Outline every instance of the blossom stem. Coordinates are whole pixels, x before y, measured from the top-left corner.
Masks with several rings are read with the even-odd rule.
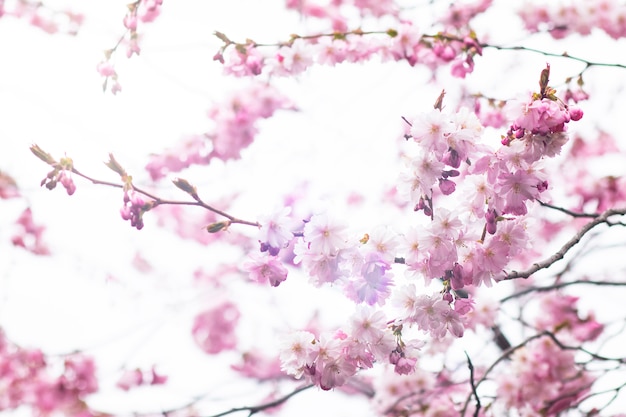
[[[134,191],[143,195],[153,200],[153,207],[160,205],[198,206],[228,219],[231,224],[240,224],[260,227],[261,225],[257,222],[239,219],[223,211],[209,205],[202,201],[199,197],[194,201],[187,201],[169,200],[163,199],[148,192],[131,184]],[[124,184],[115,183],[96,179],[82,173],[76,169],[72,168],[73,173],[89,181],[93,184],[100,185],[104,185],[116,188],[123,188]]]

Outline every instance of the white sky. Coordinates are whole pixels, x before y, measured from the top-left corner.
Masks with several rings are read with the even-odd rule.
[[[148,178],[142,171],[147,155],[175,143],[182,135],[202,132],[207,126],[205,110],[236,83],[221,76],[221,67],[211,60],[220,43],[211,33],[217,29],[238,40],[274,41],[303,30],[297,16],[279,14],[282,1],[234,0],[218,2],[196,1],[166,1],[160,19],[139,29],[146,34],[141,56],[128,60],[122,55],[115,60],[123,91],[117,96],[101,93],[101,79],[95,69],[103,50],[113,46],[121,33],[126,1],[57,1],[49,4],[71,4],[88,15],[79,37],[48,36],[18,20],[2,19],[0,33],[0,168],[16,178],[33,207],[36,220],[49,226],[46,237],[55,256],[40,260],[6,247],[11,233],[5,219],[12,219],[24,208],[23,202],[3,202],[0,208],[0,253],[11,253],[10,257],[0,257],[0,322],[13,339],[24,345],[40,346],[50,353],[64,353],[78,347],[90,347],[103,373],[103,396],[95,398],[93,405],[112,412],[125,410],[128,400],[158,407],[151,392],[123,395],[111,389],[121,365],[148,367],[156,361],[171,378],[168,396],[159,396],[167,407],[210,388],[215,399],[225,396],[217,387],[234,388],[223,368],[192,347],[188,323],[201,306],[215,299],[216,294],[195,294],[186,283],[199,263],[209,266],[223,258],[236,259],[236,254],[210,251],[180,241],[153,226],[147,213],[147,227],[138,233],[118,216],[122,196],[117,190],[93,186],[76,178],[77,192],[70,199],[61,188],[50,192],[37,186],[48,170],[27,148],[34,142],[58,158],[65,152],[73,158],[78,169],[97,178],[115,181],[115,175],[102,164],[110,151],[140,181]],[[400,116],[410,116],[430,107],[443,85],[429,84],[428,74],[421,68],[409,68],[404,64],[370,64],[317,69],[294,80],[280,80],[277,84],[295,97],[302,112],[278,115],[275,120],[264,122],[258,142],[245,153],[246,163],[217,166],[180,175],[197,185],[207,200],[230,189],[243,189],[249,194],[233,214],[252,219],[275,206],[285,192],[304,180],[312,180],[312,207],[352,189],[373,198],[396,178],[395,145],[401,126]],[[536,87],[539,72],[548,59],[532,54],[487,51],[467,83],[488,95],[506,99]],[[324,405],[336,415],[368,415],[367,404],[338,401],[339,395],[310,391],[293,400],[293,411],[307,416],[303,403],[314,400],[316,416]],[[325,291],[312,293],[304,284],[292,283],[269,296],[278,299],[286,290],[305,295],[282,307],[289,315],[303,303],[343,305],[341,297]],[[594,42],[576,39],[567,47],[570,54],[610,62],[626,55],[624,42],[615,43],[610,52],[594,47]],[[611,130],[621,102],[600,102],[586,110],[585,118],[596,118],[599,125]],[[601,77],[589,76],[588,84],[601,92],[623,87],[623,73],[607,68]],[[488,29],[501,34],[493,42],[522,41],[507,22],[490,19]],[[260,293],[243,291],[238,294],[249,313],[270,315],[271,310],[258,309]],[[576,72],[581,66],[550,58],[555,81]],[[156,268],[149,275],[136,272],[129,265],[137,249]],[[350,220],[373,226],[388,220],[369,217],[371,212],[350,213]],[[235,395],[235,401],[216,405],[212,412],[252,403]],[[452,101],[458,80],[441,75]],[[185,195],[166,185],[162,194],[182,199]],[[257,343],[265,337],[248,327],[252,335],[245,343]],[[497,2],[496,14],[510,7],[510,2]],[[121,279],[121,283],[105,282],[110,273]],[[549,47],[544,37],[533,46]],[[338,308],[337,316],[350,311],[346,306]],[[254,387],[243,386],[247,394],[254,393]]]

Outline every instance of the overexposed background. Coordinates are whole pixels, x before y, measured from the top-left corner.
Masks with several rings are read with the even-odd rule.
[[[79,348],[96,357],[102,378],[101,393],[93,397],[93,407],[115,414],[133,409],[155,411],[184,404],[196,395],[208,393],[217,413],[234,406],[254,404],[258,395],[256,386],[241,386],[227,368],[237,354],[227,354],[215,361],[194,348],[189,332],[193,315],[222,296],[236,297],[246,314],[273,320],[277,311],[285,316],[283,326],[302,326],[307,316],[303,306],[323,305],[327,321],[341,323],[351,309],[342,296],[326,290],[314,290],[302,282],[290,280],[270,295],[241,286],[236,294],[215,294],[192,285],[192,272],[198,267],[239,261],[239,252],[203,248],[157,228],[151,212],[146,215],[146,228],[139,233],[120,219],[121,191],[75,179],[78,191],[70,198],[61,187],[51,192],[38,186],[49,169],[27,149],[34,142],[57,158],[67,153],[80,171],[99,179],[117,181],[116,175],[102,164],[111,151],[139,185],[150,183],[144,169],[149,154],[173,145],[183,136],[205,131],[208,125],[206,110],[228,94],[241,80],[223,77],[221,65],[211,59],[222,43],[211,33],[218,30],[239,41],[249,37],[260,43],[286,40],[291,33],[303,33],[314,25],[282,10],[282,1],[235,0],[223,1],[165,1],[160,18],[138,28],[143,35],[141,56],[127,60],[122,49],[114,60],[123,90],[116,96],[101,91],[102,79],[95,69],[105,50],[112,47],[122,33],[126,1],[56,1],[45,2],[54,9],[69,6],[86,17],[78,36],[48,35],[20,20],[2,18],[0,36],[0,169],[16,178],[38,222],[47,225],[46,237],[54,256],[40,259],[10,248],[11,222],[25,208],[23,201],[2,201],[0,220],[0,323],[11,339],[24,346],[40,347],[50,354],[65,354]],[[550,61],[553,81],[579,72],[583,64],[529,53],[485,50],[484,57],[476,59],[476,71],[463,81],[452,79],[444,67],[435,83],[427,70],[402,63],[345,64],[334,68],[318,67],[293,79],[274,80],[281,90],[295,99],[299,112],[282,112],[260,123],[262,132],[240,161],[195,169],[180,175],[196,185],[207,203],[234,190],[246,192],[232,214],[249,220],[272,210],[286,194],[306,183],[312,210],[333,204],[352,190],[366,196],[366,205],[347,214],[356,228],[403,220],[382,218],[375,201],[398,175],[397,143],[403,127],[401,119],[429,109],[443,87],[452,104],[462,83],[488,96],[507,99],[536,88],[539,71]],[[626,55],[625,43],[611,41],[602,33],[557,44],[546,36],[524,37],[520,22],[509,18],[512,2],[503,0],[477,22],[479,39],[499,44],[520,44],[612,63]],[[582,109],[593,122],[579,128],[584,131],[598,126],[615,133],[623,104],[624,70],[591,68],[586,79],[588,89],[611,98]],[[347,401],[341,395],[310,390],[289,401],[288,407],[303,416],[332,411],[332,415],[369,415],[367,404]],[[170,379],[169,385],[124,393],[114,388],[120,366],[149,368],[154,362]],[[243,346],[271,348],[281,327],[268,334],[245,322],[241,334]],[[418,1],[413,14],[426,31],[432,18],[430,1]],[[161,195],[182,199],[186,196],[164,181]],[[132,267],[138,253],[152,266],[147,273]],[[290,299],[276,308],[271,303],[285,295]],[[433,10],[441,11],[447,2],[440,2]],[[596,46],[610,41],[610,49]]]

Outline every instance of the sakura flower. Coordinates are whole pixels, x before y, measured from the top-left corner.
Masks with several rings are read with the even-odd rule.
[[[422,233],[426,233],[423,230],[416,227],[410,227],[407,231],[402,237],[399,243],[398,248],[399,253],[403,254],[406,264],[416,263],[420,258],[419,237]]]
[[[312,216],[309,222],[307,222],[304,228],[304,238],[308,245],[311,252],[323,255],[333,255],[347,246],[348,237],[346,234],[346,227],[325,214],[321,214]]]
[[[263,70],[265,57],[262,56],[258,49],[252,45],[242,45],[237,48],[234,47],[229,49],[225,57],[224,70],[224,74],[230,74],[241,77],[246,76],[255,76],[260,74]]]
[[[447,148],[446,136],[455,130],[449,115],[438,110],[432,110],[427,113],[420,113],[411,123],[411,134],[415,142],[419,143],[428,152],[434,152],[438,155],[442,154]]]
[[[116,384],[117,387],[125,391],[127,391],[134,387],[141,386],[144,382],[143,373],[139,368],[125,371]]]
[[[445,333],[445,324],[447,315],[450,310],[450,307],[448,303],[439,297],[435,296],[421,295],[417,297],[414,310],[409,318],[410,322],[417,324],[418,328],[427,332],[429,332],[435,337],[442,337]]]
[[[387,320],[383,312],[379,310],[375,310],[371,307],[360,305],[354,314],[351,319],[351,334],[355,339],[374,345],[382,341],[385,336],[387,327]]]
[[[248,272],[250,279],[256,282],[261,283],[269,282],[271,286],[276,287],[282,282],[286,280],[288,273],[287,269],[283,266],[279,259],[271,255],[261,256],[253,253],[250,260],[243,265],[244,271]]]
[[[280,344],[280,351],[281,369],[298,379],[302,377],[306,367],[313,364],[318,355],[319,345],[312,333],[305,331],[298,331],[283,337]]]
[[[237,343],[235,331],[240,315],[239,311],[235,304],[227,301],[197,315],[194,320],[192,332],[195,341],[202,350],[209,354],[216,354],[224,350],[228,350],[234,348]]]
[[[294,263],[297,264],[301,263],[304,268],[308,273],[310,277],[310,281],[316,286],[320,286],[325,283],[332,283],[343,276],[344,274],[340,267],[340,261],[343,257],[341,252],[334,255],[318,254],[311,252],[308,243],[299,238],[294,247],[295,256]]]
[[[378,304],[383,305],[390,292],[390,286],[393,285],[391,275],[386,273],[391,268],[389,264],[380,259],[376,254],[370,254],[362,268],[360,276],[352,279],[346,289],[348,296],[357,303],[365,302],[370,305]]]
[[[369,235],[369,240],[367,241],[366,248],[374,250],[377,254],[380,257],[387,262],[393,262],[396,254],[396,249],[398,245],[397,236],[391,229],[385,226],[377,226]]]
[[[518,170],[513,173],[503,173],[498,177],[499,181],[499,191],[501,195],[505,200],[505,205],[503,209],[503,213],[509,213],[515,215],[525,215],[527,212],[525,201],[534,199],[538,194],[537,185],[539,182],[535,176],[531,175],[526,170]]]
[[[455,240],[463,228],[463,224],[457,213],[452,212],[445,208],[440,208],[435,213],[433,217],[433,222],[431,225],[432,230],[436,230],[442,237]]]
[[[287,46],[283,46],[278,50],[271,73],[278,75],[292,76],[304,72],[314,63],[309,46],[305,44],[305,40],[299,38],[289,45]]]
[[[250,378],[255,378],[261,380],[270,380],[286,376],[281,369],[281,364],[280,359],[274,356],[267,356],[257,351],[250,351],[242,354],[242,363],[231,365],[231,369],[235,370],[244,376]]]
[[[321,362],[322,366],[318,365],[314,379],[323,390],[329,390],[335,387],[345,384],[348,378],[354,375],[356,371],[356,367],[352,362],[341,357],[335,359]]]
[[[261,228],[259,234],[259,241],[261,244],[261,252],[269,251],[270,255],[276,256],[282,248],[286,246],[293,237],[293,235],[289,230],[289,215],[291,211],[291,207],[285,207],[267,216],[260,216],[259,221]]]
[[[412,358],[400,357],[395,364],[394,370],[397,374],[402,375],[407,375],[412,373],[415,371],[415,367],[417,360],[416,358]]]

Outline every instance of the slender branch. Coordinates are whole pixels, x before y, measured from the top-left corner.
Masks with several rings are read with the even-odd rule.
[[[616,215],[622,215],[626,214],[626,208],[622,208],[620,209],[610,209],[604,212],[594,219],[582,227],[580,231],[564,244],[560,250],[545,260],[534,264],[533,266],[526,270],[519,272],[517,271],[505,272],[505,276],[504,280],[509,280],[517,278],[527,278],[538,271],[549,267],[559,260],[561,260],[570,249],[579,243],[583,236],[596,226],[605,223],[609,226],[622,223],[610,223],[609,218]]]
[[[541,205],[567,214],[575,218],[596,218],[600,216],[600,214],[598,213],[586,213],[574,212],[561,207],[552,205],[548,203],[546,203],[538,199],[535,200]]]
[[[598,360],[605,361],[613,361],[621,364],[626,363],[626,358],[611,358],[602,356],[589,351],[579,346],[571,346],[563,344],[556,336],[554,333],[548,331],[544,331],[529,337],[519,344],[514,346],[507,350],[499,357],[487,368],[482,376],[473,386],[473,390],[467,397],[463,408],[461,411],[461,417],[464,417],[468,406],[478,387],[485,381],[486,381],[488,376],[499,363],[506,359],[517,350],[525,346],[532,341],[544,337],[548,337],[560,348],[564,350],[573,350],[585,353]]]
[[[579,75],[586,71],[589,68],[593,66],[612,67],[626,69],[626,65],[617,63],[608,63],[593,61],[570,55],[566,52],[560,53],[553,53],[533,48],[521,46],[509,46],[511,47],[488,44],[480,44],[481,47],[486,48],[490,48],[498,50],[526,51],[552,57],[566,58],[583,63],[587,66],[579,73]]]
[[[480,412],[481,406],[480,398],[479,397],[477,392],[475,383],[474,378],[474,367],[472,362],[467,351],[463,351],[467,357],[468,367],[470,371],[470,383],[472,390],[472,392],[476,400],[476,408],[474,413],[474,417],[478,417]]]
[[[558,340],[555,334],[551,332],[547,331],[543,331],[540,335],[544,335],[549,337],[558,347],[564,350],[573,350],[582,352],[588,355],[597,360],[606,361],[612,361],[620,363],[626,363],[626,357],[622,358],[612,358],[603,356],[589,351],[579,346],[571,346],[563,344],[560,340]]]
[[[533,340],[537,339],[544,336],[542,333],[531,336],[519,344],[512,347],[508,349],[489,366],[485,371],[481,378],[475,383],[474,388],[477,389],[479,385],[483,383],[487,378],[491,371],[501,362],[506,359],[512,354],[519,349],[525,346]],[[461,417],[464,417],[471,398],[475,393],[471,392],[466,399],[463,409],[461,411]]]
[[[626,282],[601,281],[583,280],[563,282],[548,286],[540,287],[530,287],[518,292],[505,297],[500,300],[501,303],[514,299],[533,292],[547,292],[559,289],[565,287],[573,285],[584,284],[600,286],[626,286]]]
[[[607,407],[617,399],[620,391],[626,386],[626,382],[614,388],[595,392],[589,394],[585,396],[578,401],[578,404],[581,404],[586,401],[593,397],[603,395],[612,392],[614,392],[612,396],[603,407],[599,408],[601,410]]]
[[[197,196],[194,201],[183,201],[163,199],[148,192],[134,185],[132,185],[133,190],[153,200],[153,207],[161,205],[177,205],[196,206],[201,207],[223,217],[227,218],[231,224],[241,224],[259,227],[262,226],[257,222],[255,222],[239,219],[223,211],[209,205],[204,202]],[[76,169],[72,167],[72,172],[96,185],[104,185],[116,188],[123,188],[124,185],[117,183],[99,180],[91,177],[80,172]]]
[[[262,411],[279,405],[283,403],[289,399],[297,394],[313,387],[315,385],[312,384],[301,387],[284,396],[270,402],[255,406],[241,407],[233,408],[230,410],[217,414],[208,417],[220,417],[234,413],[244,411],[249,411],[248,416],[251,416],[257,413]]]

